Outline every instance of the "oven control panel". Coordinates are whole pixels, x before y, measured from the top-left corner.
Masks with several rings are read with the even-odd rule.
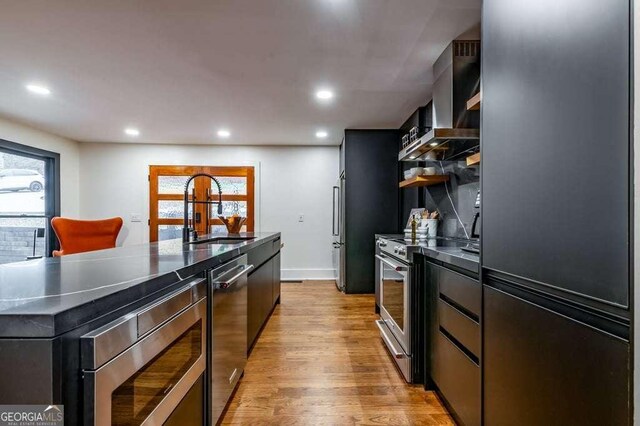
[[[379,248],[381,252],[388,254],[408,262],[407,253],[407,246],[397,241],[390,240],[383,238],[379,238],[376,243]]]

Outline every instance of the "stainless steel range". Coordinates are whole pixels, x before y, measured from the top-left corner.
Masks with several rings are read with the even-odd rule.
[[[425,355],[430,344],[426,337],[426,327],[431,315],[430,310],[434,308],[427,303],[428,297],[433,290],[426,261],[441,263],[477,274],[479,266],[478,254],[467,253],[464,249],[470,246],[471,241],[440,237],[412,244],[410,240],[405,240],[403,235],[376,235],[376,299],[381,319],[376,322],[379,328],[383,342],[406,381],[410,383],[422,383],[426,376]]]
[[[410,383],[414,381],[413,373],[412,322],[413,272],[414,266],[407,254],[407,246],[400,240],[378,238],[377,245],[376,263],[380,301],[380,319],[376,323],[380,330],[381,337],[406,381]]]

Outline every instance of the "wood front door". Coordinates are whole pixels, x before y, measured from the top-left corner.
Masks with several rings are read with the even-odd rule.
[[[149,221],[151,242],[182,237],[184,188],[189,177],[199,173],[209,174],[217,178],[222,187],[223,217],[235,214],[248,217],[242,231],[253,232],[255,224],[255,194],[254,167],[176,166],[153,165],[149,167],[150,203]],[[188,213],[190,227],[195,216],[195,228],[199,235],[215,232],[226,232],[223,222],[218,218],[217,205],[210,205],[207,212],[207,204],[196,204],[195,211],[191,211],[191,204]],[[218,201],[218,187],[207,177],[197,177],[189,186],[189,200],[204,201]]]

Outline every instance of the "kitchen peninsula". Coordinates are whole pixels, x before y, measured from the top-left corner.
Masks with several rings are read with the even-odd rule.
[[[200,401],[202,416],[207,412],[204,395],[207,391],[204,385],[178,399],[169,397],[185,376],[177,376],[197,357],[204,366],[206,353],[216,343],[210,341],[215,334],[210,319],[213,315],[235,316],[229,321],[238,323],[238,313],[245,312],[244,328],[253,325],[241,347],[245,356],[279,298],[281,233],[246,233],[233,240],[211,240],[211,236],[203,236],[198,243],[183,244],[181,240],[171,240],[0,266],[0,372],[0,398],[4,404],[64,404],[65,424],[83,424],[94,419],[89,400],[100,392],[96,385],[99,369],[87,375],[88,365],[101,366],[117,361],[140,343],[165,344],[148,362],[138,368],[130,381],[144,379],[145,368],[152,374],[160,373],[162,384],[150,385],[151,379],[140,386],[156,386],[146,390],[156,394],[144,400],[145,407],[139,408],[140,401],[131,404],[131,417],[145,414],[149,417],[162,410],[165,398],[175,400],[167,414],[179,415],[181,400],[189,403],[191,408]],[[215,306],[220,312],[211,314],[216,278],[222,292],[238,293],[241,286],[235,283],[244,275],[246,287],[244,302],[235,307]],[[158,332],[186,321],[191,309],[198,314],[200,332],[194,333],[191,327],[173,340]],[[166,352],[176,365],[165,362],[153,363]],[[112,415],[121,404],[114,391]],[[236,384],[243,372],[234,370],[232,379]],[[204,383],[207,372],[203,370],[197,383]],[[104,349],[99,349],[100,339],[108,342]],[[133,340],[127,344],[129,333]],[[224,271],[224,265],[233,265]],[[186,354],[195,349],[197,353]]]

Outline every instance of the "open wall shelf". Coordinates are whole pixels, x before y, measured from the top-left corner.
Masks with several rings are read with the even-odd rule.
[[[479,152],[478,152],[466,158],[466,162],[467,166],[471,166],[474,165],[479,164],[481,160],[481,156]]]
[[[481,100],[481,93],[479,92],[467,101],[467,110],[473,111],[478,110],[480,110]]]
[[[450,179],[448,175],[424,175],[422,176],[417,176],[400,182],[399,185],[400,188],[408,188],[428,186],[442,183],[446,182]]]

